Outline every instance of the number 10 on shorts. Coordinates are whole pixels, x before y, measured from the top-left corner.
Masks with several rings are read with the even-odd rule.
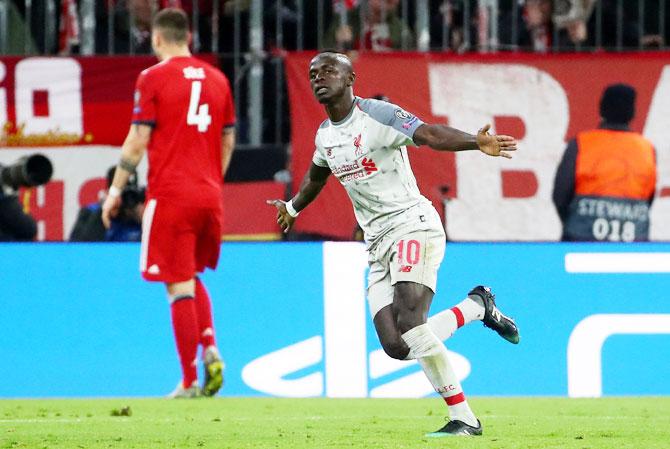
[[[406,263],[410,265],[415,265],[419,262],[421,249],[419,241],[413,239],[407,241],[403,240],[399,240],[397,244],[397,248],[398,262],[402,265]]]

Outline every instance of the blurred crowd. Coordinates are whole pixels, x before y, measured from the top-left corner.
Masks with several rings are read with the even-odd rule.
[[[477,50],[517,50],[541,52],[596,48],[622,49],[627,48],[650,49],[662,47],[667,43],[670,17],[663,0],[433,0],[426,2],[427,11],[417,7],[424,3],[413,0],[293,0],[275,1],[261,0],[264,48],[268,50],[329,48],[377,51],[425,49],[461,52]],[[89,47],[89,53],[149,53],[150,18],[160,8],[178,5],[187,11],[197,32],[195,51],[233,52],[236,42],[242,52],[249,49],[250,10],[257,4],[251,0],[89,0],[2,0],[8,13],[4,54],[40,53],[49,54],[81,52],[86,36],[94,36],[95,43]],[[84,29],[93,29],[87,35]]]

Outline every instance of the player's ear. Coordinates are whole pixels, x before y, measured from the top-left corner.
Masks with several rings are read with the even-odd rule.
[[[154,48],[154,49],[159,47],[162,43],[162,36],[159,29],[154,29],[151,36],[152,38],[152,44]]]
[[[356,76],[355,72],[352,71],[348,76],[347,85],[349,87],[353,86]]]
[[[187,45],[190,47],[192,44],[192,34],[189,30],[187,33]]]

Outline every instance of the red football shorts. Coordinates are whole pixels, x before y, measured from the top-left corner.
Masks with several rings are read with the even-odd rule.
[[[223,226],[222,209],[181,206],[158,199],[150,199],[146,205],[143,217],[140,262],[140,270],[145,280],[170,283],[185,281],[193,278],[197,272],[201,272],[207,267],[214,269],[218,264]]]

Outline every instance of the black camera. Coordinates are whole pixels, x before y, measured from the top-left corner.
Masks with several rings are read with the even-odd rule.
[[[129,177],[126,185],[122,191],[120,196],[121,200],[120,208],[116,219],[123,222],[137,222],[141,221],[141,216],[139,218],[136,210],[137,206],[144,203],[145,199],[145,188],[138,185],[137,173],[131,173]],[[116,172],[117,166],[111,166],[107,172],[107,185],[111,186]]]
[[[53,168],[51,162],[45,155],[38,154],[31,155],[22,157],[12,164],[7,166],[0,165],[0,184],[16,190],[20,187],[32,187],[46,184],[50,180],[53,173]]]
[[[139,187],[135,185],[127,185],[122,192],[121,197],[122,208],[132,209],[138,205],[144,203],[145,199],[145,189]]]
[[[141,217],[138,213],[137,206],[144,203],[145,199],[145,188],[141,188],[134,184],[128,184],[123,190],[121,194],[121,205],[116,219],[122,222],[141,223]]]

